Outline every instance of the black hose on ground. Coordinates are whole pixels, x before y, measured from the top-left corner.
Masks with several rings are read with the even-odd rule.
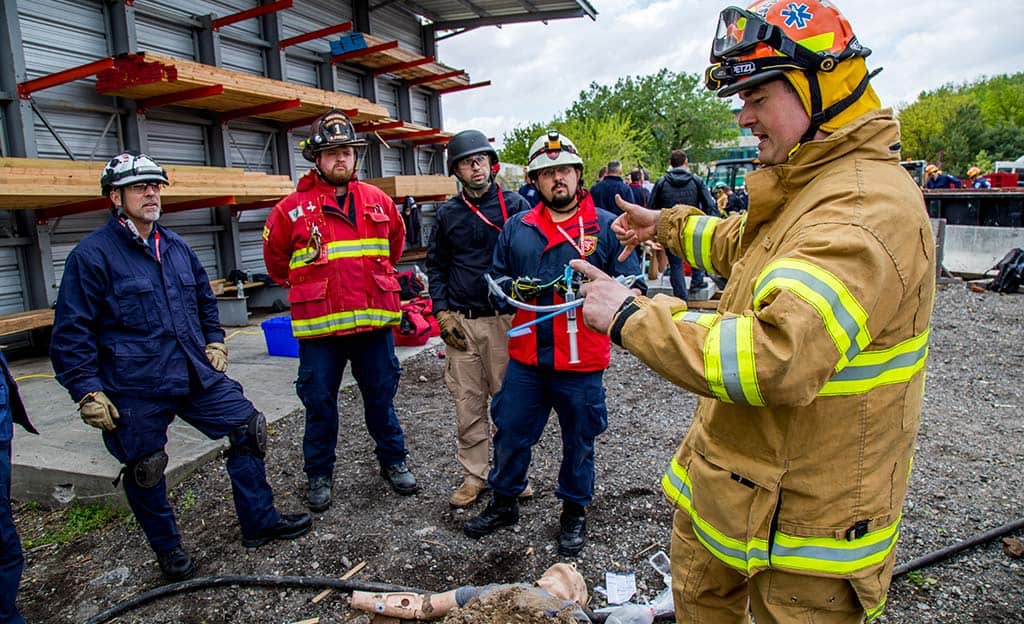
[[[180,593],[223,586],[252,586],[333,589],[349,593],[356,591],[381,592],[405,592],[430,593],[422,590],[382,583],[348,580],[326,577],[274,576],[270,575],[231,575],[227,576],[201,577],[161,586],[128,599],[88,619],[84,624],[101,624],[120,616],[127,612],[158,599]]]
[[[975,535],[967,539],[952,545],[932,552],[920,557],[894,567],[893,577],[900,576],[909,572],[917,570],[942,560],[952,555],[975,546],[989,541],[1020,529],[1024,528],[1024,517],[1017,520]]]
[[[102,624],[136,608],[163,597],[185,592],[224,586],[252,586],[333,589],[349,593],[353,591],[386,592],[404,591],[425,594],[432,593],[423,590],[381,583],[339,579],[327,577],[308,577],[257,575],[252,576],[235,575],[231,576],[200,577],[159,587],[124,601],[88,619],[84,624]],[[942,560],[952,555],[1024,528],[1024,517],[1017,520],[975,535],[965,540],[896,566],[893,571],[894,578],[922,568]],[[603,621],[608,614],[593,614],[595,623]]]

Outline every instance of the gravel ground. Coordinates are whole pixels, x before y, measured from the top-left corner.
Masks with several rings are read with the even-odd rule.
[[[423,488],[419,496],[399,498],[380,480],[368,436],[360,422],[361,404],[357,390],[342,392],[343,419],[333,507],[317,516],[310,535],[250,551],[241,547],[223,460],[211,462],[172,492],[184,539],[204,575],[241,574],[339,576],[360,563],[367,565],[353,578],[440,591],[461,585],[532,580],[559,558],[554,548],[560,502],[553,496],[560,448],[555,421],[536,450],[530,478],[538,494],[523,505],[520,525],[477,541],[462,536],[461,523],[482,508],[481,502],[466,512],[449,509],[446,499],[460,480],[455,460],[452,405],[443,381],[443,361],[430,350],[406,362],[396,407],[406,430],[411,465]],[[1024,393],[1021,386],[1024,297],[970,292],[960,284],[941,288],[936,302],[924,413],[896,561],[903,562],[1022,517],[1021,466],[1024,461]],[[645,560],[658,549],[668,550],[672,512],[660,494],[659,477],[691,420],[695,397],[657,377],[626,352],[615,352],[606,380],[610,429],[597,440],[597,495],[589,514],[590,538],[577,563],[590,588],[604,584],[606,571],[636,571],[639,596],[650,600],[664,585]],[[78,623],[125,599],[162,584],[155,561],[136,524],[128,518],[59,546],[41,546],[29,552],[19,602],[28,622]],[[894,581],[883,623],[1024,622],[1024,563],[1006,556],[998,539]],[[318,617],[320,623],[369,621],[366,616],[349,610],[347,596],[338,592],[314,604],[319,589],[217,588],[160,600],[115,621],[127,623],[295,622]],[[302,510],[305,480],[301,470],[301,413],[273,424],[268,473],[282,511]],[[36,537],[63,524],[66,513],[16,505],[15,515],[22,536]],[[591,607],[603,606],[601,595],[595,594]]]

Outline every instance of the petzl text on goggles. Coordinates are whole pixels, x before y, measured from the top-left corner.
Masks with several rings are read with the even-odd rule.
[[[815,72],[831,72],[839,62],[855,56],[869,56],[871,50],[859,44],[854,36],[841,53],[823,52],[814,52],[787,36],[780,27],[767,22],[752,12],[735,7],[728,7],[720,13],[719,22],[710,57],[712,65],[705,70],[705,85],[710,90],[717,90],[745,77],[771,70],[801,70]],[[741,58],[754,52],[756,47],[763,44],[774,50],[777,55],[758,58],[747,59]]]

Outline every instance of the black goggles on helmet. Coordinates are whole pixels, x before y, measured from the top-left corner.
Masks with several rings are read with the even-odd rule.
[[[800,70],[818,72],[831,72],[838,62],[854,56],[867,56],[872,51],[860,45],[854,37],[839,56],[830,52],[815,53],[789,38],[780,27],[767,22],[759,16],[749,11],[735,7],[728,7],[720,13],[718,26],[710,57],[712,65],[705,70],[705,86],[710,90],[716,90],[749,76],[769,71]],[[743,60],[738,58],[752,53],[757,46],[762,44],[766,45],[778,52],[777,56]]]

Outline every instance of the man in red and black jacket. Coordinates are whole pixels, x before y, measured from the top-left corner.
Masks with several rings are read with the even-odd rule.
[[[532,332],[509,339],[510,360],[501,389],[492,400],[491,413],[495,426],[493,466],[487,478],[493,495],[484,512],[464,524],[464,532],[475,539],[518,522],[518,496],[526,487],[532,447],[540,439],[552,408],[558,414],[564,449],[555,496],[563,500],[558,545],[561,556],[575,556],[584,548],[586,532],[585,508],[592,502],[594,483],[594,440],[608,426],[602,378],[610,358],[610,338],[576,323],[577,353],[570,346],[571,319],[565,313],[532,327]],[[564,303],[565,288],[558,285],[570,260],[582,258],[614,275],[638,275],[641,269],[634,253],[624,263],[616,260],[621,248],[610,228],[614,215],[595,206],[589,194],[580,187],[583,162],[571,141],[552,130],[533,143],[527,173],[537,186],[541,201],[530,211],[511,216],[498,238],[490,273],[510,297],[535,305]],[[536,319],[539,314],[519,309],[513,321],[516,326]],[[642,292],[647,288],[640,280],[635,286]]]
[[[302,155],[316,166],[299,180],[296,191],[279,202],[268,216],[263,234],[264,259],[270,277],[289,290],[292,332],[299,341],[299,367],[296,389],[307,412],[303,448],[308,483],[307,505],[317,513],[330,507],[339,427],[338,393],[345,366],[349,361],[363,399],[365,423],[373,440],[382,476],[400,496],[418,492],[417,482],[407,466],[403,431],[392,404],[401,374],[390,327],[401,323],[400,290],[394,266],[404,251],[405,225],[391,198],[377,188],[354,179],[358,166],[357,150],[367,142],[356,137],[351,121],[341,110],[333,110],[314,121]]]

